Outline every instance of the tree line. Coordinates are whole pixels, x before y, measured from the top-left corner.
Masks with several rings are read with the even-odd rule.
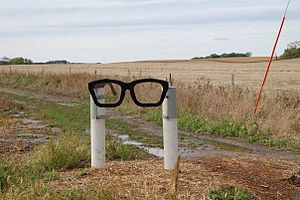
[[[0,60],[0,65],[18,65],[35,64],[66,64],[70,63],[69,61],[65,60],[52,60],[45,62],[35,62],[35,63],[30,59],[22,57],[9,58],[7,57],[2,57]]]
[[[287,47],[284,52],[280,57],[280,59],[287,59],[300,58],[300,41],[294,41],[296,42],[289,43],[287,46]]]
[[[20,57],[16,57],[11,59],[7,57],[3,57],[2,59],[1,57],[0,64],[3,65],[13,65],[28,64],[33,64],[33,61],[31,59]]]
[[[192,60],[199,59],[215,58],[224,58],[239,57],[251,57],[252,55],[252,53],[250,52],[243,53],[239,53],[231,52],[233,53],[228,53],[218,54],[214,53],[208,56],[204,57],[193,57]]]

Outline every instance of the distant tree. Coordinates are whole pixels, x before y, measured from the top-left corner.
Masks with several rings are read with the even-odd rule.
[[[9,64],[17,65],[24,64],[32,64],[33,63],[32,60],[26,58],[20,57],[16,57],[11,59]]]
[[[1,59],[0,57],[0,65],[8,65],[10,62],[10,58],[6,57],[2,57]]]
[[[11,64],[16,65],[20,64],[24,64],[24,58],[22,57],[15,57],[17,58],[12,58],[10,62]]]
[[[296,48],[300,48],[300,41],[295,41],[293,42],[292,42],[287,45],[287,49]]]
[[[280,56],[280,59],[289,59],[300,58],[300,48],[292,48],[288,49],[285,49],[284,53]]]
[[[251,52],[241,53],[237,53],[234,52],[230,53],[224,53],[220,55],[219,55],[215,53],[212,54],[208,56],[204,57],[193,57],[192,60],[196,59],[211,58],[223,58],[238,57],[251,57],[252,55],[252,53]]]
[[[296,41],[288,44],[286,49],[285,49],[283,54],[280,57],[280,59],[287,59],[300,58],[300,41]]]
[[[252,53],[251,52],[247,52],[245,53],[246,57],[251,57],[252,55]]]
[[[47,62],[45,63],[47,64],[66,64],[70,63],[66,60],[51,60]]]
[[[210,54],[212,55],[205,57],[208,58],[217,58],[222,57],[220,55],[213,53],[215,54]]]
[[[204,57],[193,57],[191,60],[204,59]]]

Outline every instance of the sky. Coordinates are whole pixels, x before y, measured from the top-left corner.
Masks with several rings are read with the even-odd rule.
[[[269,56],[274,42],[287,4],[287,0],[222,0],[102,0],[0,0],[0,57],[4,56],[13,57],[21,56],[29,58],[36,62],[60,59],[65,59],[72,62],[97,62],[106,63],[124,61],[170,59],[189,59],[196,56],[206,56],[213,53],[250,52],[255,56]],[[291,0],[286,20],[278,46],[276,54],[281,55],[289,42],[300,40],[300,0]]]

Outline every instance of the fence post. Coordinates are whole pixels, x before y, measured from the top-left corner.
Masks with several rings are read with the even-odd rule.
[[[94,168],[98,169],[106,167],[105,166],[105,108],[100,108],[96,106],[91,96],[90,97],[90,104],[91,126],[91,167]],[[100,98],[100,102],[104,100],[104,88],[98,88],[96,91],[96,95],[99,100]]]
[[[233,95],[235,92],[235,79],[234,74],[231,74],[231,84]]]
[[[176,100],[176,88],[174,87],[169,87],[167,94],[165,98],[162,106],[163,108],[163,130],[164,152],[164,168],[169,170],[170,169],[175,169],[177,157],[178,155],[178,134],[177,121]]]

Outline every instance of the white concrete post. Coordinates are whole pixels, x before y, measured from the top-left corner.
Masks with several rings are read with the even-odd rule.
[[[164,168],[169,170],[171,169],[175,169],[177,157],[178,155],[178,133],[177,122],[176,101],[176,88],[174,87],[169,87],[167,94],[165,98],[162,106],[163,108],[163,130],[164,152]]]
[[[90,98],[90,104],[91,126],[91,167],[97,169],[104,168],[105,164],[105,108],[100,108],[96,106],[91,96]],[[104,101],[104,88],[98,88],[96,92],[97,99],[99,99],[99,101]]]

